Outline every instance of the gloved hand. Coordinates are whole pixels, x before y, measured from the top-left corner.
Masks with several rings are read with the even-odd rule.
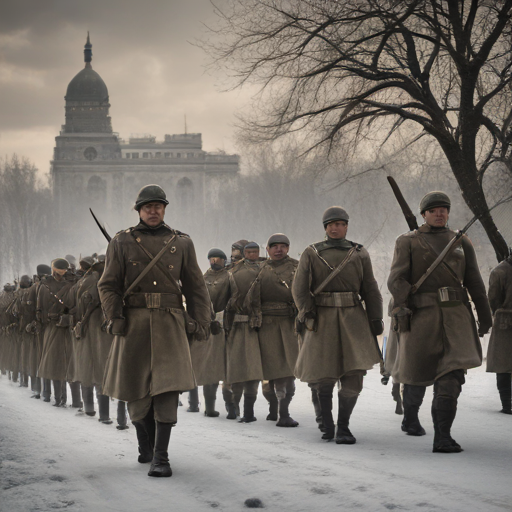
[[[126,318],[114,318],[109,321],[107,325],[107,333],[111,334],[115,336],[125,336],[126,332]]]
[[[374,319],[370,320],[370,327],[372,332],[374,336],[378,336],[383,333],[384,328],[384,324],[382,319]]]
[[[479,324],[478,329],[478,333],[479,337],[482,337],[489,332],[489,331],[492,326],[482,322],[482,323]]]
[[[381,379],[381,384],[383,385],[387,385],[389,381],[390,377],[389,375],[384,375]]]

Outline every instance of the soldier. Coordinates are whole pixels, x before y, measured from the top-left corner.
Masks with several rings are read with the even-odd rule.
[[[465,381],[465,370],[480,366],[482,361],[481,346],[477,335],[483,336],[493,324],[484,285],[480,273],[474,249],[468,237],[464,235],[446,256],[441,264],[429,275],[427,270],[456,233],[447,227],[451,203],[447,195],[442,192],[432,192],[425,195],[420,204],[420,210],[425,222],[419,229],[400,236],[396,241],[394,256],[388,281],[388,287],[393,296],[394,304],[393,317],[399,333],[398,355],[393,371],[393,380],[415,387],[434,386],[434,397],[432,405],[432,415],[435,433],[433,447],[433,452],[455,453],[463,450],[451,437],[451,429],[456,413],[458,397]],[[466,288],[476,308],[480,324],[477,332]],[[416,285],[423,276],[427,277],[418,289]],[[404,395],[405,415],[407,417],[407,403]]]
[[[231,259],[230,263],[227,267],[228,270],[234,267],[237,263],[243,259],[243,254],[245,246],[249,243],[248,240],[242,239],[237,241],[232,244],[231,253]]]
[[[490,306],[494,316],[494,323],[489,342],[487,357],[487,372],[496,373],[497,385],[502,405],[501,413],[512,414],[511,404],[512,390],[511,380],[512,368],[512,254],[491,271],[488,292]]]
[[[74,275],[69,272],[69,262],[61,257],[52,261],[52,274],[42,281],[38,291],[37,304],[37,313],[39,321],[45,325],[42,355],[38,370],[38,376],[44,379],[49,379],[53,381],[55,403],[55,407],[66,407],[67,396],[66,383],[71,355],[71,341],[70,328],[71,320],[69,312],[72,306],[68,297],[75,280]],[[76,400],[76,390],[74,390],[73,399]],[[73,406],[80,406],[74,402]]]
[[[14,333],[16,329],[16,319],[12,311],[14,303],[16,299],[16,286],[9,283],[5,283],[3,291],[0,297],[0,318],[2,353],[2,369],[9,373],[9,378],[14,382],[18,382],[18,377],[19,369],[17,360]]]
[[[382,334],[382,298],[373,273],[370,257],[365,247],[346,239],[349,217],[348,213],[341,207],[331,207],[324,212],[322,221],[326,232],[326,240],[308,246],[302,254],[292,288],[293,296],[299,311],[298,316],[299,330],[305,330],[294,374],[302,381],[316,384],[322,413],[324,432],[321,439],[330,440],[334,438],[335,430],[332,412],[332,395],[335,384],[339,382],[338,401],[339,405],[336,438],[336,444],[353,444],[357,441],[349,429],[349,420],[363,386],[363,377],[381,358],[375,336]]]
[[[172,473],[168,457],[168,447],[172,426],[176,424],[179,393],[194,388],[196,384],[192,367],[187,333],[197,340],[208,339],[211,316],[211,304],[202,274],[197,263],[193,242],[188,236],[167,226],[163,221],[168,202],[164,191],[157,185],[147,185],[140,190],[135,205],[140,217],[140,224],[117,234],[108,245],[105,269],[98,285],[101,303],[108,323],[107,331],[115,336],[107,362],[103,384],[103,393],[127,402],[130,415],[136,429],[139,446],[139,462],[152,462],[148,476],[170,477]],[[187,312],[183,307],[183,294],[186,300]]]
[[[209,339],[205,342],[194,341],[191,346],[191,352],[193,367],[198,385],[203,385],[203,392],[205,403],[205,416],[212,417],[218,417],[220,413],[215,410],[216,397],[219,381],[225,381],[225,333],[221,326],[229,288],[229,276],[226,267],[226,255],[221,249],[213,248],[207,253],[210,267],[203,276],[212,302],[215,315],[215,333],[213,328]],[[229,419],[236,419],[236,413],[230,398],[226,404]],[[228,393],[231,398],[231,390],[229,389]]]
[[[250,311],[249,320],[250,327],[257,330],[264,378],[269,384],[269,390],[263,388],[263,392],[271,406],[275,404],[279,418],[276,425],[280,427],[297,427],[298,423],[289,415],[289,405],[295,393],[295,378],[293,374],[298,354],[298,340],[294,330],[296,310],[292,295],[291,288],[298,261],[288,256],[290,242],[287,236],[278,232],[268,239],[267,246],[268,259],[262,265],[256,281],[247,294],[246,302]],[[270,417],[275,421],[278,417]],[[273,413],[272,408],[269,415]]]

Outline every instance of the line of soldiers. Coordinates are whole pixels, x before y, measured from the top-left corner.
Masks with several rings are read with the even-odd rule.
[[[233,244],[230,264],[224,251],[213,248],[208,254],[210,269],[202,276],[191,238],[163,223],[168,202],[164,191],[154,184],[142,188],[134,204],[141,220],[138,225],[118,233],[109,244],[105,262],[93,262],[79,281],[70,278],[65,259],[51,263],[54,282],[72,282],[70,294],[63,291],[66,285],[55,285],[47,296],[50,305],[43,346],[53,344],[67,368],[74,368],[74,381],[96,386],[103,395],[125,402],[137,434],[140,463],[151,463],[148,476],[167,477],[173,475],[167,454],[172,428],[176,424],[180,392],[191,390],[189,412],[198,411],[197,385],[203,385],[206,417],[218,417],[215,402],[220,381],[228,419],[246,423],[255,422],[254,407],[260,383],[269,407],[268,419],[280,427],[298,427],[289,410],[295,391],[295,377],[310,385],[316,419],[324,440],[353,445],[357,440],[348,427],[367,371],[382,360],[377,338],[383,331],[383,304],[367,249],[346,239],[350,217],[342,207],[330,207],[323,216],[326,240],[307,246],[298,262],[289,256],[290,239],[280,232],[271,236],[266,244],[268,258],[261,258],[258,244],[243,239]],[[456,233],[447,227],[451,203],[443,192],[428,193],[419,205],[425,224],[397,239],[388,284],[393,299],[389,312],[393,325],[383,367],[384,379],[393,376],[395,400],[400,399],[399,386],[403,384],[403,431],[412,436],[426,434],[417,417],[427,386],[434,385],[432,416],[434,427],[433,452],[455,453],[463,450],[450,435],[466,370],[482,365],[480,338],[492,327],[492,315],[472,244],[464,235],[433,272],[425,278],[428,269]],[[487,370],[498,374],[498,385],[504,413],[511,413],[512,352],[509,347],[512,330],[512,257],[492,271],[489,296],[496,323],[491,336]],[[86,334],[89,346],[102,345],[102,376],[82,375]],[[64,381],[68,374],[51,375],[42,356],[38,376]],[[68,346],[58,335],[73,325],[74,333]],[[338,387],[338,417],[335,425],[333,414],[333,390]],[[478,329],[474,318],[471,301],[478,315]],[[75,320],[67,319],[74,310]]]
[[[4,292],[0,297],[0,319],[2,330],[0,341],[0,366],[4,374],[8,373],[12,381],[16,382],[19,374],[20,387],[28,387],[29,377],[34,398],[51,403],[52,389],[56,407],[67,407],[67,385],[71,390],[71,407],[88,416],[96,416],[93,392],[96,387],[100,423],[113,424],[109,416],[110,398],[102,393],[101,388],[105,364],[113,338],[102,329],[103,317],[98,296],[97,283],[104,267],[104,256],[81,258],[78,271],[75,266],[75,259],[71,254],[65,257],[53,260],[50,266],[43,264],[37,266],[37,273],[32,280],[27,274],[21,277],[18,289],[8,283],[4,288]],[[127,428],[126,403],[118,402],[117,429],[123,430]]]

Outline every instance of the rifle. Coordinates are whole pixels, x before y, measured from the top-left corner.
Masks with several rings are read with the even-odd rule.
[[[107,240],[110,244],[110,242],[112,238],[111,237],[106,230],[104,226],[98,219],[93,212],[91,208],[89,208],[90,211],[94,219],[100,230]]]
[[[396,182],[393,177],[387,175],[387,179],[402,210],[410,230],[411,231],[418,229],[418,224],[415,216],[407,203]]]

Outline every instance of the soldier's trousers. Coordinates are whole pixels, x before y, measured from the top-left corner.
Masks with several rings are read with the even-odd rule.
[[[316,383],[310,385],[310,387],[317,390],[319,395],[322,394],[330,394],[331,396],[335,385],[338,384],[338,393],[339,397],[357,397],[361,393],[363,386],[363,378],[366,373],[364,370],[355,370],[344,375],[339,379],[323,379]]]
[[[289,376],[290,377],[285,377],[268,381],[263,381],[262,386],[262,392],[266,399],[270,402],[276,398],[277,400],[281,400],[287,397],[291,399],[295,393],[295,377]]]
[[[242,394],[246,397],[252,397],[256,398],[258,393],[258,389],[260,381],[258,380],[249,381],[234,383],[231,384],[232,398],[230,403],[239,404]]]
[[[460,369],[461,370],[455,370],[444,375],[434,382],[434,396],[432,406],[433,410],[456,411],[458,398],[462,390],[462,386],[465,382],[464,370]]]
[[[153,396],[149,395],[141,399],[130,402],[127,404],[130,417],[132,422],[143,420],[146,416],[153,405],[154,417],[155,420],[164,423],[177,424],[177,413],[180,391],[172,391]]]

